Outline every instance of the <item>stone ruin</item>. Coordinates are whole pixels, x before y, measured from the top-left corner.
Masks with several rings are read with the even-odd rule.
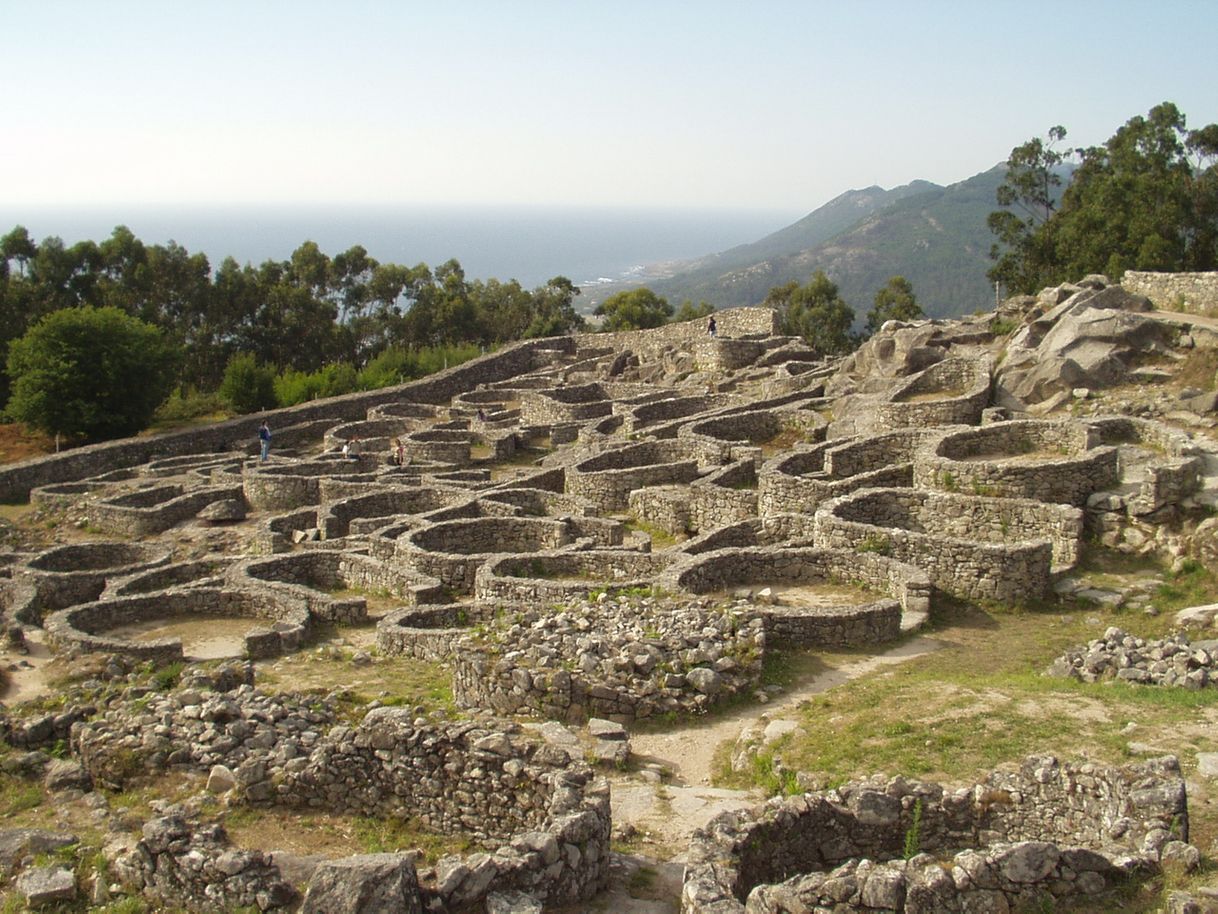
[[[116,683],[138,663],[194,660],[188,637],[145,635],[154,623],[199,620],[240,626],[235,650],[249,665],[227,673],[191,673],[176,691],[96,688],[56,714],[3,719],[6,741],[27,751],[64,742],[79,765],[81,784],[117,786],[186,769],[215,782],[233,804],[327,810],[341,815],[418,819],[435,832],[467,835],[481,850],[424,867],[405,853],[331,861],[292,886],[270,854],[233,847],[220,827],[171,809],[107,851],[126,884],[165,904],[204,910],[251,904],[269,911],[303,901],[304,910],[381,910],[526,910],[588,901],[607,881],[611,819],[608,786],[581,758],[538,740],[516,718],[624,723],[696,714],[757,690],[768,649],[878,647],[920,627],[941,597],[1009,604],[1042,597],[1076,564],[1086,535],[1127,550],[1180,550],[1160,521],[1191,517],[1208,487],[1209,450],[1159,422],[1130,416],[1037,418],[1035,408],[1082,383],[1114,383],[1131,339],[1161,340],[1120,288],[1088,285],[1027,303],[1019,360],[995,369],[1004,338],[983,321],[892,323],[850,358],[831,362],[776,331],[775,314],[762,308],[721,312],[716,340],[694,324],[520,343],[419,382],[267,414],[276,436],[270,462],[258,463],[251,443],[260,415],[187,432],[96,446],[0,470],[0,495],[61,512],[110,538],[0,556],[0,595],[12,641],[40,637],[65,657],[103,653]],[[950,910],[1098,893],[1126,875],[1151,871],[1187,837],[1187,811],[1177,769],[1168,761],[1120,771],[1039,759],[964,791],[896,779],[772,802],[757,813],[719,819],[693,841],[683,911]],[[321,699],[267,694],[256,687],[258,662],[303,649],[322,626],[376,623],[376,651],[445,665],[463,718],[450,720],[421,709],[376,707],[342,719],[338,689]],[[1079,333],[1110,311],[1131,326],[1112,350],[1052,374],[1029,351],[1074,352],[1054,328],[1069,315]],[[1069,669],[1092,670],[1094,649]],[[901,856],[912,828],[919,852]],[[407,459],[390,460],[395,438]]]

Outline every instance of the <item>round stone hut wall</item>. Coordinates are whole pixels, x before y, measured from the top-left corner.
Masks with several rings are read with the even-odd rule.
[[[764,620],[768,644],[839,646],[882,643],[896,638],[900,633],[902,612],[923,615],[929,611],[931,584],[926,573],[915,567],[880,555],[813,548],[775,548],[757,547],[719,550],[673,567],[660,581],[661,586],[697,594],[728,590],[747,585],[807,585],[830,584],[853,585],[874,591],[877,599],[861,604],[830,605],[813,609],[762,605],[756,607]]]
[[[1060,569],[1070,568],[1077,559],[1083,521],[1082,512],[1075,508],[1026,500],[985,498],[911,489],[867,489],[822,504],[815,517],[816,542],[826,547],[878,553],[924,568],[936,588],[960,597],[1011,603],[1042,596],[1047,590],[1054,561]]]
[[[1052,757],[1031,757],[1015,772],[996,772],[974,787],[955,790],[903,779],[854,782],[831,791],[775,800],[753,810],[721,814],[694,834],[685,873],[681,914],[762,914],[823,909],[837,912],[910,911],[1008,911],[1049,900],[1079,901],[1127,884],[1131,873],[1157,871],[1161,849],[1174,836],[1187,841],[1188,818],[1185,788],[1176,759],[1170,757],[1118,768],[1087,764],[1064,764]],[[916,816],[919,848],[927,853],[906,862],[903,853]],[[954,866],[969,878],[954,880],[940,860],[955,853]]]
[[[1012,498],[1030,498],[1042,501],[1082,506],[1091,493],[1114,486],[1118,480],[1118,453],[1114,447],[1093,446],[1099,434],[1089,426],[1080,423],[1020,420],[946,433],[938,442],[919,453],[915,459],[914,486]]]

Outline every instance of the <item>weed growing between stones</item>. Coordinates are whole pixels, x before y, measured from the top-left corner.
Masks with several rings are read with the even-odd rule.
[[[922,799],[917,799],[914,804],[912,821],[904,836],[903,851],[903,859],[909,860],[916,856],[920,851],[921,842],[920,837],[920,830],[923,807]]]

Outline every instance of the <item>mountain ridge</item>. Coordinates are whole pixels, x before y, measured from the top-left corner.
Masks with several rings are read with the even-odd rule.
[[[1006,175],[1003,163],[946,187],[920,179],[887,191],[876,186],[844,192],[796,222],[757,241],[678,265],[672,273],[650,283],[653,290],[673,301],[706,300],[720,308],[759,304],[771,288],[792,280],[805,283],[816,270],[824,270],[861,319],[889,277],[900,274],[909,279],[926,314],[936,317],[958,316],[991,305],[993,290],[986,276],[992,239],[985,218],[996,208],[995,191]]]

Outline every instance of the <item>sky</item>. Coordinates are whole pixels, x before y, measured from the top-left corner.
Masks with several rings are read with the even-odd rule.
[[[446,0],[311,2],[307,0],[81,0],[1,0],[7,101],[0,123],[0,226],[6,206],[123,204],[378,204],[600,206],[810,211],[850,187],[895,186],[918,178],[949,184],[995,165],[1015,146],[1062,123],[1070,146],[1100,144],[1124,122],[1166,99],[1176,102],[1194,127],[1218,121],[1218,82],[1213,65],[1218,5],[1211,0],[1007,2],[715,0]]]

